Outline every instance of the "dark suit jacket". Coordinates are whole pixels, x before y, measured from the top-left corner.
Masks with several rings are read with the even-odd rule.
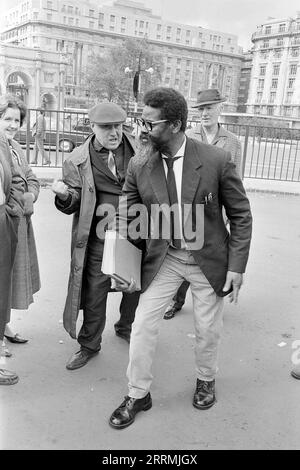
[[[222,296],[227,295],[222,290],[225,282],[227,270],[241,273],[245,271],[248,258],[251,236],[252,219],[249,202],[246,196],[242,182],[235,169],[230,153],[218,148],[187,138],[186,148],[184,157],[182,181],[182,204],[189,204],[192,208],[191,213],[195,213],[196,204],[202,205],[204,216],[203,220],[204,240],[202,248],[195,250],[186,240],[195,260],[207,278],[217,295]],[[134,216],[124,218],[126,203],[129,209],[133,204],[143,203],[150,214],[152,204],[169,204],[164,170],[161,155],[157,151],[146,160],[137,155],[130,160],[123,190],[123,195],[119,207],[118,219],[120,226],[129,225]],[[158,271],[168,251],[170,240],[148,238],[142,269],[142,291],[145,291]],[[222,214],[223,205],[230,223],[230,235],[226,229]]]

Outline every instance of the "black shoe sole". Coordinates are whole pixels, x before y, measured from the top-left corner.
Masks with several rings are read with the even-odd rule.
[[[300,376],[292,371],[291,372],[291,376],[295,378],[296,379],[300,380]]]
[[[111,422],[111,420],[109,420],[109,425],[115,429],[123,429],[131,425],[135,420],[135,415],[134,418],[128,422],[124,424],[120,425],[116,425]],[[146,411],[150,409],[151,409],[152,405],[152,400],[144,406],[140,411]]]
[[[193,406],[198,409],[203,410],[211,408],[216,402],[216,400],[214,401],[210,404],[206,405],[196,405],[193,401]]]

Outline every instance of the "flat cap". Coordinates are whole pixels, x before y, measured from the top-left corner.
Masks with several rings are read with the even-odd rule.
[[[219,90],[217,89],[206,89],[208,90],[199,91],[197,95],[197,101],[195,106],[192,106],[192,108],[197,108],[201,106],[218,103],[226,101],[226,98],[221,96]]]
[[[125,111],[118,105],[114,103],[110,102],[104,102],[96,105],[88,111],[89,121],[93,123],[106,125],[107,124],[116,124],[125,122],[127,116]]]

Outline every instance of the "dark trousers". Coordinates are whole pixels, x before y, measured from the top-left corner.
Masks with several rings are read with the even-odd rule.
[[[101,348],[102,334],[104,330],[106,321],[106,314],[107,296],[111,289],[111,281],[109,277],[101,272],[101,268],[103,249],[103,244],[97,242],[95,243],[89,243],[85,267],[83,275],[82,294],[83,318],[83,323],[78,336],[78,341],[81,347],[93,351],[99,351]],[[120,305],[120,318],[114,326],[116,331],[126,333],[131,332],[131,326],[134,320],[136,310],[139,300],[140,292],[129,294],[123,293]]]
[[[174,307],[180,310],[184,304],[185,303],[186,295],[188,288],[189,288],[190,284],[188,281],[184,280],[177,291],[174,297],[173,298],[174,303]]]

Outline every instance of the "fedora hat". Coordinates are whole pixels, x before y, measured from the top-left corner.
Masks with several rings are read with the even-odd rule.
[[[201,106],[218,103],[226,101],[226,98],[221,96],[219,90],[217,89],[206,89],[208,90],[199,91],[197,95],[197,100],[196,105],[192,106],[192,108],[197,108]]]
[[[112,102],[104,102],[96,105],[89,110],[88,114],[90,122],[102,125],[113,124],[119,124],[125,122],[126,118],[126,112],[118,105]]]

